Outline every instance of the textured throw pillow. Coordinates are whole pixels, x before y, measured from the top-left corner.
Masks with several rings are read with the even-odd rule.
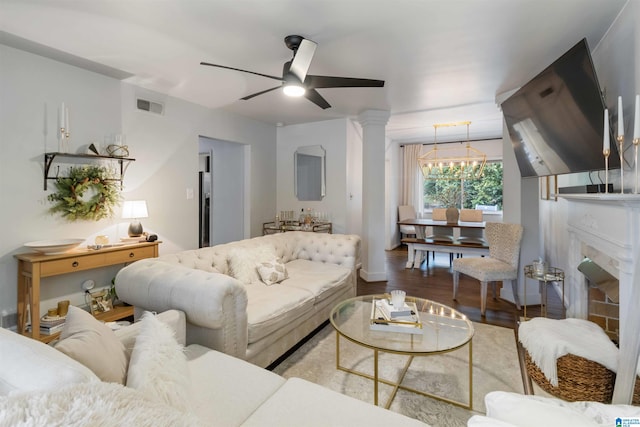
[[[233,277],[246,284],[260,282],[260,278],[256,267],[263,262],[268,262],[276,257],[276,252],[274,247],[269,245],[261,245],[253,247],[237,248],[230,250],[228,254],[229,274]]]
[[[55,348],[92,370],[102,381],[125,384],[127,369],[127,361],[124,347],[113,331],[86,311],[78,307],[70,306],[66,319],[64,327],[61,332],[60,339]]]
[[[127,380],[127,386],[138,390],[151,400],[162,403],[168,404],[177,409],[184,411],[190,410],[190,380],[186,357],[183,346],[178,343],[171,328],[149,312],[145,312],[140,322],[140,330],[133,348],[129,365]]]
[[[279,258],[275,258],[270,261],[260,263],[257,268],[258,273],[263,283],[267,285],[271,285],[282,281],[288,278],[288,273],[284,264]]]

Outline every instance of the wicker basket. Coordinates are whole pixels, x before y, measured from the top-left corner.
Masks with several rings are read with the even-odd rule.
[[[557,363],[558,387],[553,386],[538,367],[532,360],[525,348],[525,358],[528,375],[545,391],[555,396],[568,401],[593,401],[605,403],[611,403],[615,380],[615,373],[596,362],[571,354],[558,358]]]
[[[632,401],[632,405],[640,406],[640,377],[636,376],[635,384]]]

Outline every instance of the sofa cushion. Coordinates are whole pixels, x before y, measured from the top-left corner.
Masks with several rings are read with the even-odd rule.
[[[81,308],[70,306],[66,319],[65,325],[61,332],[60,339],[55,348],[81,363],[90,369],[103,381],[108,382],[125,383],[128,362],[124,346],[111,329]]]
[[[257,271],[258,265],[264,262],[268,262],[276,258],[276,251],[272,245],[260,245],[252,247],[239,247],[231,249],[228,254],[229,274],[233,277],[246,284],[250,284],[260,282],[260,278]]]
[[[260,263],[257,268],[257,271],[260,277],[261,281],[267,285],[270,285],[278,283],[288,278],[288,272],[283,262],[279,258],[275,258],[270,261]]]
[[[88,382],[100,382],[99,378],[87,367],[46,344],[0,327],[0,395],[5,395],[15,391],[48,390],[56,390],[65,385]]]
[[[244,427],[293,426],[304,425],[305,427],[346,426],[382,426],[386,427],[411,426],[425,427],[425,423],[336,392],[313,383],[297,378],[291,378],[251,415],[243,425]]]
[[[303,289],[284,286],[285,281],[275,286],[268,286],[263,283],[259,282],[246,287],[248,300],[247,309],[248,335],[248,342],[252,343],[257,341],[283,326],[295,321],[301,316],[313,310],[314,298],[312,293]]]
[[[337,286],[346,287],[351,283],[347,280],[352,271],[351,269],[334,264],[311,261],[302,259],[297,259],[286,264],[287,270],[290,278],[280,283],[284,286],[306,290],[312,294],[316,304],[335,293]]]
[[[246,419],[278,389],[285,383],[285,379],[271,372],[225,354],[194,344],[186,348],[188,367],[192,381],[193,399],[191,403],[192,411],[202,419],[207,421],[208,426],[232,427],[241,425]]]
[[[183,346],[178,344],[171,328],[151,313],[145,311],[140,322],[140,330],[136,339],[129,364],[126,386],[139,390],[149,399],[158,402],[168,404],[182,411],[187,411],[190,407],[190,384],[186,358]]]

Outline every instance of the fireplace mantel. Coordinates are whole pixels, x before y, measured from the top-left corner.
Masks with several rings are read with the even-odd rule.
[[[613,398],[613,403],[627,404],[631,403],[640,348],[640,271],[640,195],[634,194],[607,193],[603,194],[560,194],[559,196],[568,202],[568,210],[567,223],[569,235],[569,248],[568,259],[569,265],[577,267],[583,256],[583,246],[587,245],[607,256],[617,271],[620,287],[620,325],[619,336],[620,358]],[[584,293],[568,311],[570,316],[586,318],[588,309],[586,280],[575,273],[570,279],[574,288]]]

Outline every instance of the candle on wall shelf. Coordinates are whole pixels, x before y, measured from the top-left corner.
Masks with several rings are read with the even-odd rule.
[[[635,186],[634,193],[638,195],[638,146],[640,143],[640,95],[637,94],[635,98],[634,124],[634,129],[632,142],[634,146],[634,152],[635,174]]]
[[[624,193],[624,136],[624,117],[622,103],[622,98],[620,95],[618,98],[618,133],[617,137],[618,147],[620,158],[620,166],[621,164],[620,172],[621,194]]]
[[[609,118],[608,109],[604,109],[604,122],[603,145],[603,153],[605,160],[605,193],[608,193],[608,160],[610,153],[610,143]]]

